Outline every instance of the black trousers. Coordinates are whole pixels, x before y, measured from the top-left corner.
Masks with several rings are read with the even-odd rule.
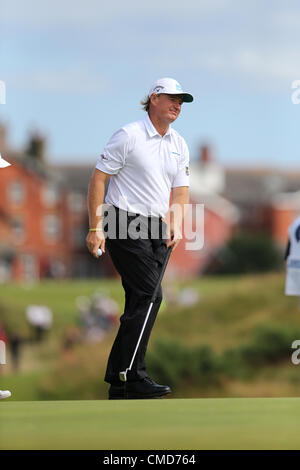
[[[106,236],[106,246],[114,265],[121,277],[125,295],[125,303],[124,312],[120,318],[120,326],[109,356],[105,377],[105,381],[112,384],[120,384],[119,372],[126,370],[129,366],[138,341],[156,284],[167,249],[166,244],[166,225],[161,218],[147,217],[128,213],[115,208],[117,214],[116,231],[116,237]],[[150,314],[131,370],[127,374],[127,381],[136,381],[147,376],[145,361],[145,355],[149,339],[162,299],[162,289],[160,288]],[[130,228],[133,224],[136,229],[140,228],[138,235],[133,239]],[[126,232],[128,238],[120,238],[119,233],[121,228],[122,233]],[[153,225],[157,228],[153,238]],[[105,233],[108,228],[104,226]],[[138,221],[138,227],[134,224]]]

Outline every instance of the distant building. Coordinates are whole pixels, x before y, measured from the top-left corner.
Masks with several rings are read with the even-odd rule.
[[[207,145],[203,145],[200,149],[200,154],[197,160],[192,161],[190,165],[190,187],[194,196],[201,196],[204,194],[222,194],[225,188],[225,172],[221,165],[217,162],[213,156],[211,147]]]
[[[285,248],[288,238],[288,228],[293,221],[300,215],[300,181],[299,183],[299,190],[294,192],[281,193],[277,194],[272,197],[270,206],[269,211],[270,212],[269,216],[273,239],[283,248]]]
[[[24,152],[13,152],[7,142],[7,128],[0,124],[0,153],[13,165],[0,172],[0,283],[10,279],[21,280],[38,280],[45,277],[93,277],[117,275],[109,256],[105,255],[96,261],[87,250],[85,242],[88,229],[87,192],[94,165],[48,165],[45,156],[45,139],[36,132],[31,135]],[[288,225],[300,212],[300,173],[266,169],[225,169],[216,161],[209,146],[205,145],[201,147],[199,158],[190,162],[190,200],[194,214],[197,204],[204,204],[204,219],[200,223],[198,229],[203,235],[204,246],[199,250],[186,250],[186,244],[192,241],[185,237],[171,257],[167,275],[179,278],[193,277],[205,272],[217,255],[220,249],[236,231],[241,230],[253,233],[267,233],[283,248],[286,242]],[[194,216],[192,230],[196,229]]]
[[[279,247],[283,249],[286,243],[289,224],[300,214],[300,172],[296,170],[292,172],[282,170],[270,169],[225,169],[226,183],[224,193],[225,197],[231,200],[239,209],[241,215],[238,229],[252,233],[263,233],[272,237],[277,243]]]
[[[105,272],[105,263],[99,263],[88,252],[85,246],[85,239],[88,228],[88,222],[86,200],[86,188],[84,193],[74,185],[74,189],[68,187],[62,173],[58,170],[50,167],[46,164],[44,152],[45,143],[43,138],[37,134],[31,135],[26,151],[18,153],[8,150],[5,138],[5,132],[2,125],[0,129],[0,150],[4,153],[6,159],[13,165],[0,172],[0,282],[11,279],[20,280],[38,280],[45,277],[53,277],[57,278],[98,276]]]
[[[239,221],[239,210],[232,202],[221,195],[225,187],[225,175],[224,170],[215,160],[209,147],[206,145],[201,147],[199,158],[191,162],[190,169],[190,202],[194,209],[196,204],[202,204],[204,207],[204,217],[203,224],[199,225],[199,229],[203,234],[203,247],[199,250],[187,250],[186,245],[190,241],[185,237],[179,244],[172,256],[168,270],[170,276],[181,278],[194,277],[204,272],[219,250],[231,237]],[[193,232],[195,229],[195,221],[194,219]]]

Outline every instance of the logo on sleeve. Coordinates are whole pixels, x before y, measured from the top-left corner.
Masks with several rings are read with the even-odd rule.
[[[104,160],[108,160],[108,158],[103,154],[101,154],[101,159]]]
[[[189,173],[190,175],[189,168],[187,165],[185,168],[185,172],[188,177]]]

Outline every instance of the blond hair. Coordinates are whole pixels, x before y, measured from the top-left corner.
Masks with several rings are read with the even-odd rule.
[[[142,104],[142,109],[147,112],[149,111],[150,103],[150,98],[151,97],[147,96],[142,100],[140,102],[141,106]]]

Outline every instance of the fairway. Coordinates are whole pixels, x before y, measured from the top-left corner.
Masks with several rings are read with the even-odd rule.
[[[58,401],[14,402],[4,401],[0,403],[0,449],[76,449],[135,450],[140,449],[167,450],[235,449],[300,449],[299,429],[300,411],[300,398],[234,398],[208,399],[181,399],[104,401]]]

